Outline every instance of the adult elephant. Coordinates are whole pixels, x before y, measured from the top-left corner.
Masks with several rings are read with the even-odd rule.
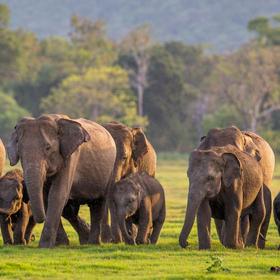
[[[105,199],[108,188],[110,184],[116,155],[116,147],[113,139],[109,132],[101,126],[94,122],[83,119],[71,119],[66,116],[58,115],[51,115],[47,114],[35,119],[33,118],[25,118],[18,122],[13,133],[7,149],[11,165],[15,165],[20,160],[23,168],[26,185],[31,204],[31,208],[36,222],[41,223],[45,221],[39,244],[40,247],[52,247],[55,245],[56,237],[63,209],[68,200],[75,201],[81,204],[88,204],[90,208],[91,225],[88,242],[95,244],[100,244],[100,226],[105,204]],[[49,188],[47,200],[47,212],[45,213],[43,198],[43,186],[47,184]]]
[[[190,183],[187,208],[185,222],[180,237],[180,243],[181,247],[185,247],[187,238],[193,225],[197,213],[197,218],[199,245],[200,249],[210,249],[210,221],[211,217],[224,220],[223,244],[227,247],[232,248],[243,248],[244,244],[243,239],[240,234],[240,229],[241,217],[252,214],[252,218],[250,226],[252,230],[248,233],[248,245],[258,246],[259,232],[265,216],[265,207],[263,199],[263,175],[258,161],[247,153],[242,151],[231,145],[223,147],[214,147],[208,150],[196,150],[191,153],[188,171],[188,175]]]
[[[206,150],[210,149],[214,147],[223,147],[230,144],[242,151],[244,151],[259,160],[259,164],[260,164],[263,175],[263,179],[264,185],[263,189],[266,212],[266,216],[261,228],[261,238],[259,238],[258,248],[265,248],[265,240],[271,215],[271,193],[270,189],[274,172],[275,160],[274,152],[270,146],[263,138],[256,134],[252,132],[239,130],[236,126],[226,128],[222,129],[216,128],[209,130],[208,134],[201,138],[201,142],[197,149],[202,150]],[[215,221],[220,239],[221,239],[221,235],[222,221],[217,218]]]
[[[0,176],[2,176],[4,170],[6,155],[6,153],[4,145],[1,139],[0,140]]]
[[[115,142],[117,150],[116,160],[114,165],[113,180],[115,183],[132,173],[146,171],[150,176],[155,176],[156,168],[156,154],[154,149],[150,142],[149,142],[142,129],[137,127],[131,128],[121,123],[114,121],[102,125],[104,126],[111,134]],[[111,238],[110,227],[108,223],[108,210],[106,210],[102,226],[102,240],[108,242]],[[117,243],[121,241],[121,235],[118,224],[112,223],[112,234],[113,242]],[[111,216],[115,217],[116,213],[114,205],[112,202],[112,195],[113,189],[109,193],[108,200]]]

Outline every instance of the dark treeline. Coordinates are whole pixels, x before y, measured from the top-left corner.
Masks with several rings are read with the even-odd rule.
[[[256,34],[256,38],[233,53],[218,55],[207,54],[201,46],[188,45],[181,42],[171,42],[159,43],[152,38],[149,26],[143,25],[133,30],[123,38],[115,41],[108,37],[105,22],[91,20],[77,16],[71,17],[71,31],[67,37],[49,37],[39,40],[34,33],[19,29],[14,31],[10,27],[10,12],[6,5],[0,5],[0,135],[5,141],[19,118],[27,115],[35,117],[43,113],[63,113],[73,117],[82,117],[101,122],[117,120],[131,126],[136,125],[144,126],[156,149],[163,151],[187,151],[193,148],[197,141],[210,127],[236,125],[241,128],[256,131],[269,141],[277,151],[280,132],[280,75],[280,48],[279,15],[271,19],[261,17],[248,22],[248,29]]]

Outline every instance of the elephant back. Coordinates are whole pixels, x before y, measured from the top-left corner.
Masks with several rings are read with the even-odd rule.
[[[262,137],[252,132],[246,131],[242,133],[245,135],[246,143],[248,143],[251,139],[256,146],[260,153],[261,159],[259,162],[260,165],[263,173],[263,176],[264,184],[269,187],[271,186],[275,165],[275,156],[273,151],[270,145]]]

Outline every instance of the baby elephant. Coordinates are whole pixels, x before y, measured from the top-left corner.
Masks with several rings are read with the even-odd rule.
[[[147,244],[149,243],[156,244],[165,219],[166,210],[165,207],[165,197],[163,188],[159,182],[154,178],[150,176],[145,172],[139,173],[135,173],[116,183],[113,193],[113,199],[116,206],[118,221],[125,243],[128,244],[134,245],[136,241],[136,244]],[[138,226],[138,231],[135,241],[131,233],[133,224]]]
[[[18,169],[16,169],[6,173],[3,177],[0,178],[0,218],[1,230],[4,244],[27,244],[30,240],[31,234],[35,224],[32,214],[27,193],[24,185],[23,176],[22,172]]]
[[[277,196],[275,198],[273,204],[274,219],[277,226],[279,235],[280,235],[280,191]],[[278,250],[280,250],[280,246],[279,244]]]

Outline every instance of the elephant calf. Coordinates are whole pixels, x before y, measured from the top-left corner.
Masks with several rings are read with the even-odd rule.
[[[7,172],[4,176],[0,178],[0,218],[1,230],[4,244],[27,244],[30,240],[31,234],[33,229],[35,225],[32,215],[29,203],[29,199],[24,185],[23,176],[22,172],[18,169],[14,169],[14,170]]]
[[[279,235],[280,235],[280,191],[277,196],[275,198],[273,204],[274,219],[277,226]],[[279,250],[280,248],[280,244],[278,248]]]
[[[145,244],[149,243],[156,244],[163,224],[164,223],[166,210],[165,207],[165,197],[163,188],[159,182],[154,178],[150,176],[145,172],[139,173],[135,173],[116,183],[113,193],[113,199],[116,206],[118,221],[125,243],[133,245],[135,244]],[[136,240],[128,233],[132,231],[133,224],[138,226],[138,230]]]

